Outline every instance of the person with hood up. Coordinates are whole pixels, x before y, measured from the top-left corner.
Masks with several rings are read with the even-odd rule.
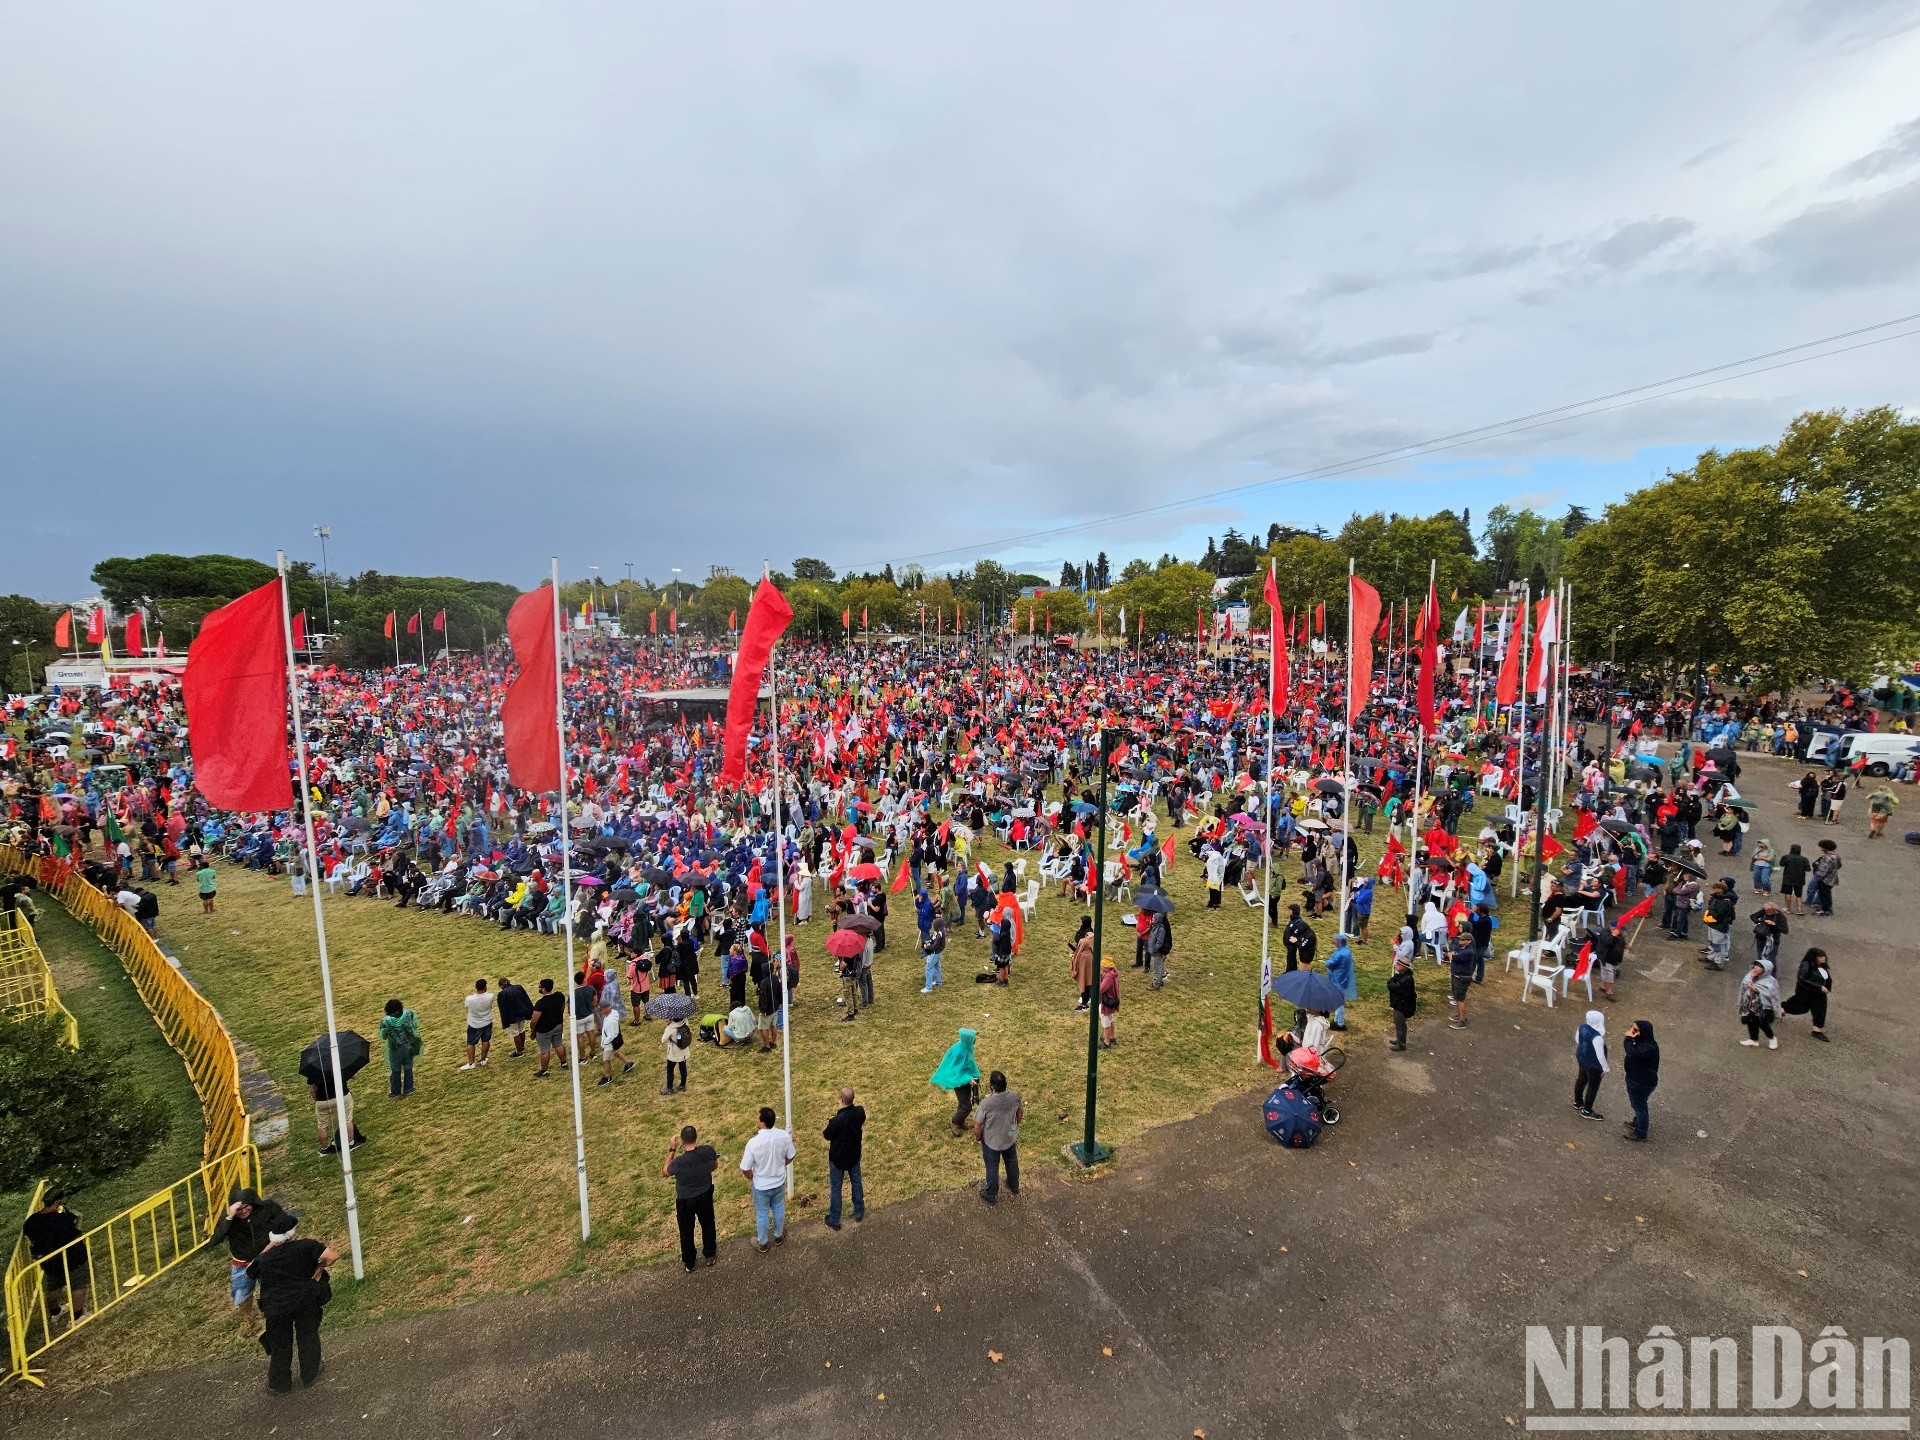
[[[1605,1117],[1594,1108],[1602,1079],[1609,1067],[1606,1051],[1604,1012],[1590,1009],[1576,1034],[1574,1051],[1578,1072],[1574,1093],[1574,1106],[1583,1118],[1597,1120]]]
[[[1407,1022],[1416,1009],[1416,989],[1410,953],[1404,954],[1396,947],[1387,991],[1395,1028],[1395,1037],[1388,1047],[1392,1051],[1406,1051]]]
[[[953,1133],[957,1138],[968,1134],[966,1122],[976,1099],[980,1072],[974,1053],[976,1030],[961,1027],[956,1041],[948,1050],[936,1071],[930,1077],[930,1083],[955,1094],[956,1109],[951,1121]]]
[[[1354,957],[1349,945],[1350,936],[1343,932],[1334,935],[1335,947],[1325,962],[1327,974],[1341,989],[1348,1000],[1357,1000],[1358,994],[1355,973]],[[1332,1029],[1344,1032],[1346,1008],[1343,1003],[1332,1016]]]
[[[1623,1080],[1633,1115],[1625,1124],[1623,1139],[1642,1142],[1648,1139],[1649,1123],[1648,1100],[1658,1083],[1660,1057],[1653,1026],[1649,1020],[1635,1020],[1626,1031],[1623,1041]]]
[[[1756,960],[1740,986],[1737,1013],[1748,1030],[1748,1038],[1738,1042],[1744,1047],[1758,1047],[1760,1033],[1768,1036],[1768,1049],[1778,1049],[1778,1042],[1773,1033],[1772,1024],[1780,1005],[1779,987],[1773,973],[1773,962],[1764,958]]]
[[[1780,1008],[1786,1014],[1810,1013],[1812,1023],[1811,1038],[1825,1042],[1830,1039],[1824,1029],[1827,1013],[1828,999],[1832,985],[1832,976],[1827,953],[1821,947],[1811,947],[1803,956],[1797,972],[1795,990]]]

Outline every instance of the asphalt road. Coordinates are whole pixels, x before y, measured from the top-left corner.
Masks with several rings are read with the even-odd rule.
[[[1779,1051],[1740,1048],[1732,971],[1708,975],[1687,946],[1643,930],[1609,1020],[1616,1068],[1601,1092],[1607,1124],[1582,1121],[1571,1108],[1573,1032],[1587,1004],[1519,1005],[1517,980],[1494,969],[1474,997],[1470,1029],[1445,1027],[1442,972],[1424,965],[1412,1049],[1398,1057],[1367,1041],[1339,1080],[1345,1116],[1311,1152],[1282,1152],[1260,1129],[1257,1094],[1156,1132],[1096,1179],[1073,1179],[1030,1153],[1024,1194],[989,1210],[969,1191],[885,1207],[835,1236],[802,1211],[788,1243],[764,1258],[736,1242],[713,1269],[688,1277],[674,1264],[357,1331],[332,1343],[321,1383],[284,1400],[266,1395],[263,1365],[225,1364],[146,1376],[98,1390],[64,1376],[46,1396],[16,1392],[0,1408],[41,1437],[162,1439],[347,1430],[414,1437],[883,1435],[1060,1436],[1487,1436],[1524,1422],[1523,1326],[1603,1324],[1611,1334],[1738,1334],[1761,1322],[1911,1337],[1920,1327],[1916,1102],[1905,1003],[1920,953],[1913,922],[1920,849],[1865,839],[1863,804],[1839,832],[1791,818],[1786,769],[1762,760],[1746,776],[1759,833],[1785,844],[1838,834],[1846,864],[1835,919],[1795,921],[1785,970],[1813,938],[1834,957],[1833,1044],[1810,1042],[1804,1017],[1784,1021]],[[1623,1143],[1618,1036],[1635,1016],[1655,1021],[1664,1053],[1650,1145]],[[1735,956],[1749,953],[1745,857],[1712,866],[1743,879]]]

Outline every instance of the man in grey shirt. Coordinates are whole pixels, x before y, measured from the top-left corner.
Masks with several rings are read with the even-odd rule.
[[[1015,1195],[1019,1193],[1017,1142],[1019,1125],[1024,1115],[1020,1094],[1009,1090],[1004,1073],[994,1069],[989,1076],[989,1094],[980,1104],[974,1113],[974,1128],[982,1148],[986,1177],[980,1196],[986,1204],[997,1204],[1000,1167],[1004,1162],[1008,1192]]]

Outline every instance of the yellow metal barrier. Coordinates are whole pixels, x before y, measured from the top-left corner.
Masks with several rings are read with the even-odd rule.
[[[212,1005],[185,979],[137,921],[65,863],[30,857],[14,846],[0,845],[0,875],[28,873],[117,955],[170,1045],[180,1054],[202,1105],[206,1128],[201,1169],[101,1225],[60,1252],[35,1260],[22,1239],[13,1250],[3,1284],[10,1364],[6,1377],[42,1383],[28,1366],[46,1350],[130,1296],[208,1242],[233,1186],[260,1185],[259,1161],[239,1083],[239,1061],[230,1035]],[[69,1303],[76,1288],[86,1294],[79,1307]]]
[[[39,947],[31,925],[23,914],[16,913],[0,923],[0,973],[0,1012],[9,1015],[51,1015],[63,1020],[66,1042],[70,1047],[78,1044],[78,1022],[60,1001],[51,971]]]
[[[249,1143],[202,1166],[199,1170],[91,1230],[64,1248],[36,1260],[23,1238],[17,1243],[5,1277],[5,1307],[10,1359],[9,1374],[43,1386],[31,1363],[48,1349],[120,1305],[206,1244],[226,1207],[233,1187],[260,1184],[258,1149]],[[34,1209],[41,1205],[45,1184],[35,1194]]]

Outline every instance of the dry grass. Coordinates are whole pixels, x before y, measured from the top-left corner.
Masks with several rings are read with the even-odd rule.
[[[451,1305],[585,1271],[617,1271],[676,1251],[670,1184],[658,1176],[669,1137],[690,1122],[723,1153],[719,1212],[723,1237],[751,1231],[751,1207],[736,1161],[761,1104],[782,1108],[779,1054],[696,1046],[687,1096],[661,1097],[659,1025],[630,1026],[627,1052],[639,1065],[605,1090],[582,1083],[594,1237],[581,1243],[575,1199],[569,1089],[564,1076],[533,1082],[533,1059],[508,1060],[498,1045],[491,1066],[463,1074],[463,998],[479,975],[534,982],[563,975],[563,941],[462,919],[398,911],[391,903],[335,898],[325,904],[339,1022],[373,1038],[385,1000],[396,996],[418,1011],[427,1043],[411,1099],[387,1100],[380,1054],[354,1087],[368,1144],[354,1154],[368,1276],[337,1286],[330,1326]],[[1084,908],[1050,894],[1043,897],[1007,990],[971,983],[988,949],[959,926],[945,958],[946,986],[924,997],[910,906],[896,906],[888,950],[876,961],[877,1008],[843,1025],[819,921],[797,931],[804,965],[794,1001],[793,1086],[799,1185],[789,1223],[817,1223],[824,1200],[823,1126],[849,1083],[870,1113],[863,1173],[872,1206],[975,1179],[978,1148],[950,1137],[951,1096],[926,1080],[961,1026],[976,1028],[982,1069],[1002,1068],[1027,1101],[1023,1145],[1030,1166],[1045,1164],[1081,1134],[1088,1020],[1075,1012],[1066,948]],[[1110,907],[1108,951],[1121,967],[1120,1047],[1100,1056],[1100,1138],[1114,1146],[1267,1082],[1254,1056],[1261,917],[1229,888],[1220,911],[1205,910],[1201,867],[1182,849],[1167,886],[1178,907],[1170,984],[1154,994],[1130,966],[1134,937]],[[218,915],[205,917],[188,891],[174,892],[160,931],[239,1037],[254,1048],[288,1098],[292,1138],[265,1155],[268,1188],[306,1216],[303,1229],[346,1248],[339,1162],[316,1154],[311,1108],[296,1071],[298,1050],[324,1028],[311,909],[279,880],[223,869]],[[107,1324],[60,1360],[102,1373],[247,1350],[226,1327],[223,1257],[170,1282],[169,1323],[126,1345],[100,1343],[131,1324]],[[1372,944],[1356,947],[1362,1001],[1350,1011],[1351,1041],[1382,1024],[1392,898],[1384,897]],[[708,967],[706,1008],[724,1009],[724,990]],[[1440,995],[1429,969],[1420,976],[1428,1005]],[[1363,864],[1378,858],[1376,838],[1362,835]],[[1289,897],[1298,889],[1298,864],[1287,864]],[[1264,1144],[1250,1111],[1247,1145]],[[1334,925],[1317,922],[1325,954]]]

